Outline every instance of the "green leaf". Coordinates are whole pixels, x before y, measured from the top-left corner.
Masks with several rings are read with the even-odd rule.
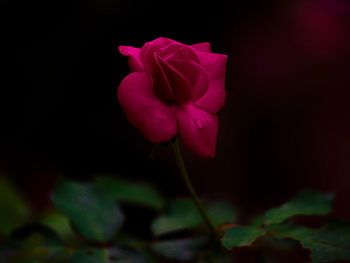
[[[164,205],[164,200],[161,195],[157,192],[155,188],[147,184],[143,183],[137,183],[131,182],[118,178],[108,176],[96,177],[96,183],[100,188],[104,192],[117,201],[131,203],[146,206],[155,209],[161,209]]]
[[[0,236],[5,236],[9,234],[16,228],[20,226],[24,223],[29,212],[28,206],[21,197],[14,187],[4,176],[0,176],[0,212],[1,210],[0,217]]]
[[[274,236],[278,238],[290,238],[299,241],[303,247],[311,250],[312,263],[320,263],[331,262],[341,260],[350,260],[350,223],[337,220],[333,220],[323,227],[319,229],[311,229],[301,226],[279,225],[269,226],[269,229]]]
[[[51,212],[47,214],[40,220],[43,224],[48,226],[55,230],[63,240],[70,240],[75,238],[75,236],[73,232],[72,231],[70,223],[69,218],[64,215],[61,214],[54,211],[51,211]]]
[[[87,249],[80,250],[74,253],[71,258],[70,262],[73,263],[145,263],[143,257],[138,254],[130,252],[115,248],[107,249],[98,249],[93,248]]]
[[[223,244],[224,247],[228,249],[232,249],[234,247],[240,247],[249,246],[258,238],[266,234],[266,230],[257,227],[251,226],[238,226],[227,230],[221,240]]]
[[[89,239],[97,241],[106,241],[111,240],[122,225],[124,217],[115,201],[111,199],[102,192],[99,191],[92,185],[73,182],[62,179],[58,183],[55,188],[52,195],[52,200],[58,211],[68,216],[75,226],[78,231],[84,236]]]
[[[188,199],[178,199],[171,202],[170,203],[165,215],[163,215],[154,220],[152,224],[152,232],[156,235],[161,235],[172,232],[195,227],[204,221],[203,220],[192,200]],[[228,204],[221,202],[212,202],[207,205],[208,214],[210,218],[215,225],[219,225],[225,223],[233,222],[236,218],[236,214],[232,208]]]
[[[332,208],[332,203],[334,195],[332,194],[323,195],[313,190],[305,190],[296,195],[291,201],[285,204],[280,207],[272,209],[266,212],[264,220],[264,224],[277,224],[282,222],[294,216],[301,215],[326,215],[331,212]]]
[[[183,239],[173,240],[155,243],[152,247],[156,252],[169,259],[176,259],[182,261],[187,261],[194,260],[197,256],[201,249],[208,241],[204,238],[187,238]]]

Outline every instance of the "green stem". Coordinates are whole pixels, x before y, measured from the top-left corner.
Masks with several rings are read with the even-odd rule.
[[[183,159],[178,141],[178,139],[177,138],[173,144],[173,148],[176,160],[180,173],[185,184],[187,189],[189,192],[194,202],[204,221],[208,227],[212,236],[213,239],[218,240],[217,231],[216,233],[215,227],[211,221],[197,194],[191,182],[186,169],[185,166]]]

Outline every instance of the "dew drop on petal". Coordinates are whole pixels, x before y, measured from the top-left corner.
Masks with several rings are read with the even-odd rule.
[[[194,122],[197,128],[201,129],[205,126],[204,125],[203,121],[199,119],[195,119]]]

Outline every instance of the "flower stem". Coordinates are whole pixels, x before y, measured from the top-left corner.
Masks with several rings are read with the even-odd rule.
[[[176,160],[180,173],[188,191],[190,194],[195,204],[203,219],[210,231],[211,235],[214,240],[218,240],[217,231],[216,233],[215,227],[211,221],[196,192],[191,182],[186,169],[185,166],[181,152],[178,140],[177,138],[173,144],[173,148]]]

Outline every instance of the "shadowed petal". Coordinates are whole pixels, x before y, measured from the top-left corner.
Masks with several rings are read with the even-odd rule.
[[[206,93],[194,103],[196,106],[209,112],[214,114],[218,112],[224,105],[226,97],[225,84],[225,75],[226,69],[227,55],[218,54],[201,52],[197,52],[200,60],[200,65],[204,67],[208,75],[209,83],[209,87]]]
[[[132,72],[143,72],[144,70],[144,68],[140,60],[140,49],[138,48],[133,47],[129,46],[119,46],[119,50],[122,55],[127,56],[128,56],[128,63],[130,68]]]
[[[173,66],[183,75],[188,79],[191,85],[192,101],[194,101],[201,97],[208,89],[209,83],[207,74],[204,68],[200,65],[192,61],[180,59],[176,59],[174,60],[167,60],[167,62]]]
[[[186,102],[188,102],[192,97],[191,84],[188,79],[170,64],[162,58],[161,57],[157,57],[159,64],[164,72],[171,85],[172,91],[176,100],[177,101],[181,103]]]
[[[178,132],[178,127],[176,119],[170,108],[166,105],[157,99],[153,92],[153,83],[151,78],[145,73],[131,73],[121,83],[118,90],[118,99],[127,117],[128,121],[141,131],[146,138],[152,142],[165,142],[171,140]]]
[[[215,155],[215,148],[218,129],[218,120],[217,116],[213,115],[195,107],[190,105],[187,105],[183,107],[174,107],[174,111],[179,122],[179,128],[181,137],[186,147],[191,150],[195,154],[203,158],[212,157],[212,159]]]
[[[158,97],[159,98],[164,101],[169,101],[174,100],[174,95],[172,87],[166,74],[162,66],[161,65],[160,58],[155,52],[154,55],[156,64],[154,64],[152,70],[153,74],[152,75],[154,83],[154,91],[155,93]]]

